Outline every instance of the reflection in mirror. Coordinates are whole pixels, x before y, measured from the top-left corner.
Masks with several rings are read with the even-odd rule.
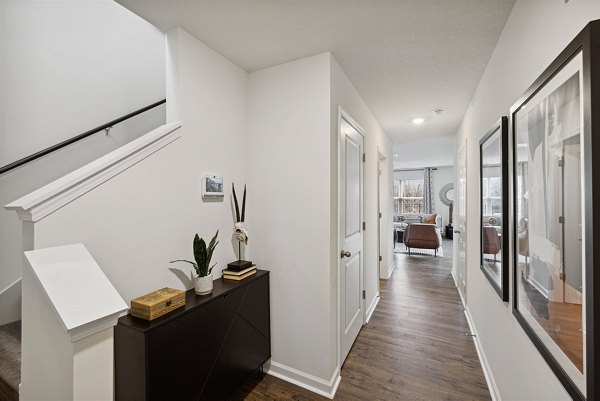
[[[507,163],[506,159],[508,127],[507,118],[503,117],[480,141],[481,173],[480,189],[481,203],[481,269],[503,301],[508,301],[508,267],[506,262],[507,242],[506,235],[503,231],[507,214],[505,209],[506,195],[508,191],[507,184]]]
[[[584,214],[583,209],[582,171],[583,143],[581,139],[581,56],[577,56],[519,110],[515,114],[515,153],[516,259],[516,270],[517,308],[519,313],[582,392],[585,393],[584,308],[584,255],[582,247]]]

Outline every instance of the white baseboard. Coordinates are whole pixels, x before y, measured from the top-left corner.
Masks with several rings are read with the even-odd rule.
[[[492,373],[491,368],[483,350],[479,337],[477,330],[471,316],[468,306],[466,306],[464,310],[465,315],[471,332],[474,336],[474,341],[479,360],[482,367],[485,379],[489,390],[491,395],[492,401],[501,401],[500,395]]]
[[[391,278],[391,277],[396,266],[395,262],[394,262],[388,267],[387,278],[387,279]]]
[[[271,360],[267,373],[281,379],[328,398],[333,399],[341,380],[339,366],[333,373],[332,378],[328,381]]]
[[[456,287],[458,288],[458,282],[455,271],[454,266],[451,270],[451,274],[453,278],[455,286]]]
[[[368,308],[367,310],[366,319],[365,323],[368,323],[379,301],[381,297],[379,292],[377,292],[371,304]]]
[[[451,271],[452,278],[453,276],[454,283],[460,298],[462,304],[464,309],[466,309],[466,302],[462,293],[458,286],[458,282],[457,278],[453,269]]]

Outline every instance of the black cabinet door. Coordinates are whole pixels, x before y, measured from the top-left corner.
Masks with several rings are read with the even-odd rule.
[[[217,362],[222,341],[223,298],[218,298],[206,305],[191,311],[172,322],[151,331],[148,335],[148,388],[149,400],[178,400],[182,401],[193,400],[198,400],[212,373],[216,373],[214,367]]]
[[[247,286],[234,297],[229,296],[225,301],[226,319],[229,323],[225,344],[228,377],[230,385],[229,394],[238,387],[260,366],[270,357],[270,339],[268,279],[259,279]]]

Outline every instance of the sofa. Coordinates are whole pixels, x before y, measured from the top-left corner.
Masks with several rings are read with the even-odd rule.
[[[405,227],[409,224],[417,223],[430,224],[434,224],[441,233],[443,233],[443,220],[442,216],[434,213],[435,214],[400,214],[394,216],[394,227],[401,229]]]

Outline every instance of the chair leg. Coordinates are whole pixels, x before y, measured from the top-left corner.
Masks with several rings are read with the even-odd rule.
[[[411,255],[411,249],[412,248],[408,247],[408,252],[409,258]]]
[[[434,251],[434,257],[437,257],[437,247]]]

